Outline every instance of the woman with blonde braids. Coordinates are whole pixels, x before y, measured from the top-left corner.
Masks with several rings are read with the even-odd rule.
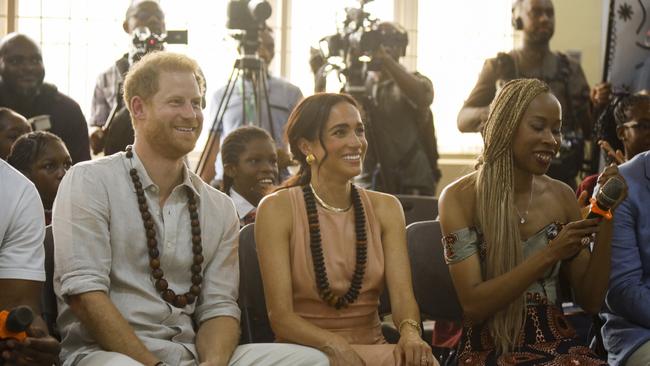
[[[596,314],[600,309],[607,289],[610,264],[611,221],[598,219],[581,219],[580,210],[570,187],[545,175],[561,141],[561,105],[544,82],[534,79],[518,79],[507,83],[494,99],[484,131],[484,148],[476,172],[461,178],[446,188],[440,198],[440,216],[446,260],[466,318],[458,354],[461,365],[605,365],[587,348],[579,345],[574,331],[564,318],[556,296],[558,278],[561,274],[568,279],[578,304],[588,312]],[[605,171],[598,180],[601,184],[619,172],[613,167]],[[593,253],[588,249],[592,237],[595,241]]]

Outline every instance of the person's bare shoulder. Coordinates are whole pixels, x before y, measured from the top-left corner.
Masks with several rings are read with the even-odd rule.
[[[256,223],[259,224],[259,220],[271,220],[277,225],[290,223],[292,217],[291,212],[291,200],[288,189],[281,189],[266,196],[261,200],[257,208]]]
[[[376,216],[382,223],[387,223],[396,220],[404,222],[404,216],[401,204],[395,196],[381,192],[365,190],[370,201]]]
[[[449,185],[442,191],[438,202],[440,219],[441,223],[447,232],[451,232],[474,225],[474,221],[476,204],[476,183],[477,173],[474,172],[460,178]]]
[[[375,191],[365,190],[366,193],[375,210],[389,209],[394,208],[394,205],[400,205],[398,199],[394,196],[390,194]]]

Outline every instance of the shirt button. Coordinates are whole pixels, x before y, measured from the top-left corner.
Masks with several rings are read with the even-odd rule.
[[[171,242],[167,242],[167,248],[171,248],[172,247],[172,243]]]

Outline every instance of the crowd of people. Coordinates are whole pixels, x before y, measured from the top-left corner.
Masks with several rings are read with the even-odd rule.
[[[11,33],[0,39],[0,273],[0,365],[342,365],[646,365],[650,363],[650,247],[650,97],[646,91],[614,95],[608,82],[590,88],[579,63],[562,53],[549,50],[556,22],[552,0],[515,0],[512,9],[512,26],[524,35],[521,47],[487,60],[457,119],[457,128],[463,132],[480,132],[484,143],[475,170],[443,188],[437,201],[442,238],[431,238],[432,245],[440,245],[463,313],[463,323],[447,326],[458,338],[450,357],[435,358],[430,340],[423,340],[423,323],[413,289],[403,208],[395,195],[435,196],[440,175],[431,107],[435,96],[432,81],[400,64],[407,42],[406,31],[396,23],[380,22],[376,30],[397,42],[381,46],[371,54],[376,67],[366,75],[367,98],[361,100],[345,93],[326,93],[316,65],[317,92],[304,98],[299,88],[268,72],[275,51],[272,31],[260,30],[257,52],[268,78],[267,99],[254,98],[252,81],[246,79],[228,95],[226,86],[206,96],[206,81],[197,62],[183,54],[168,52],[161,46],[143,55],[128,51],[96,79],[89,129],[78,103],[43,81],[45,72],[39,46],[25,34]],[[241,227],[253,224],[268,316],[276,343],[240,343],[238,238]],[[143,0],[130,4],[122,27],[129,34],[144,26],[159,34],[165,31],[165,15],[157,1]],[[593,318],[594,344],[579,337],[562,309],[561,287],[569,288],[574,303]],[[206,158],[208,168],[195,174],[187,160],[202,130],[208,128],[215,145]],[[35,317],[22,336],[6,325],[4,313],[28,305]],[[378,310],[383,291],[388,291],[392,322],[400,337],[392,344],[386,340]],[[43,312],[44,281],[51,280],[58,307],[56,324],[48,324]],[[604,209],[598,201],[612,181],[621,188]],[[53,271],[46,271],[46,237],[53,237]],[[602,153],[586,155],[589,144]]]

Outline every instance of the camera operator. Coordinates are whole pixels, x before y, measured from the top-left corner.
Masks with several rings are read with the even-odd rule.
[[[549,84],[553,93],[559,100],[562,106],[562,143],[559,156],[553,159],[548,175],[564,182],[575,188],[576,184],[575,179],[582,166],[584,154],[584,143],[590,136],[593,122],[591,112],[590,89],[580,64],[562,53],[551,51],[549,45],[555,29],[554,7],[551,0],[515,0],[512,9],[512,26],[523,33],[523,45],[507,53],[499,53],[496,58],[486,60],[477,83],[458,114],[458,129],[462,132],[480,132],[488,116],[489,105],[494,97],[497,89],[508,80],[519,78],[537,78]],[[602,84],[595,87],[591,94],[591,101],[596,109],[607,103],[609,96],[609,85]]]
[[[261,120],[256,122],[256,107],[253,86],[251,80],[245,79],[245,96],[242,96],[242,89],[241,80],[237,81],[223,113],[222,123],[215,123],[210,133],[219,144],[233,131],[240,127],[251,124],[264,129],[271,134],[278,147],[278,162],[281,177],[285,179],[288,175],[287,167],[290,161],[284,141],[284,128],[291,112],[303,96],[298,87],[283,79],[271,75],[268,68],[274,56],[275,43],[270,29],[266,28],[259,32],[259,45],[256,52],[266,68],[268,101],[270,105],[270,122],[266,102],[263,97],[258,100],[261,104]],[[201,175],[204,180],[209,182],[215,179],[219,184],[223,177],[224,171],[220,153],[217,148],[212,148],[206,164],[206,169]],[[218,109],[227,86],[223,86],[214,93],[211,99],[211,105],[207,120],[212,123],[216,122]]]
[[[432,113],[430,109],[434,95],[433,85],[429,79],[418,73],[410,73],[399,62],[399,58],[404,55],[408,41],[406,31],[396,23],[382,21],[377,27],[382,39],[381,44],[371,55],[377,71],[369,72],[366,82],[366,89],[371,98],[370,105],[365,106],[370,118],[369,135],[372,153],[368,155],[364,163],[364,171],[360,179],[362,183],[371,184],[376,177],[376,188],[381,191],[394,194],[435,195],[437,182],[440,176],[437,164],[438,155]]]
[[[98,77],[95,88],[92,101],[90,124],[96,127],[90,137],[91,148],[96,155],[104,149],[105,132],[103,128],[111,112],[118,105],[120,98],[120,89],[126,73],[139,56],[135,47],[131,47],[130,51],[126,53]],[[147,27],[151,33],[159,35],[166,31],[164,13],[157,2],[148,0],[139,1],[135,0],[127,9],[122,29],[131,36],[137,28]]]

